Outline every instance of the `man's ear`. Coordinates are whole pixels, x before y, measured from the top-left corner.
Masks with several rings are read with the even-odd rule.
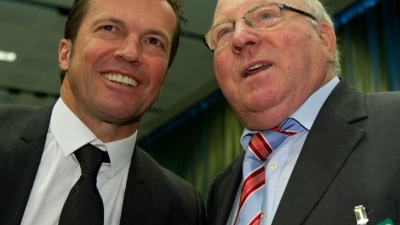
[[[336,45],[336,35],[333,27],[328,24],[329,23],[323,22],[319,24],[319,34],[321,41],[324,46],[324,48],[326,56],[328,62],[333,62],[334,60],[334,53]]]
[[[71,40],[63,39],[60,42],[58,51],[59,59],[59,64],[61,69],[65,71],[67,71],[69,66],[69,62],[71,50],[72,44],[71,45]]]

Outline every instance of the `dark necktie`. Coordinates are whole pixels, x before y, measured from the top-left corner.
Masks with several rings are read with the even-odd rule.
[[[260,221],[264,219],[264,216],[262,212],[262,206],[265,199],[265,168],[264,163],[271,152],[279,147],[287,137],[298,133],[305,130],[296,120],[289,118],[283,122],[280,126],[273,128],[266,132],[268,137],[265,137],[259,132],[253,135],[249,143],[245,156],[243,164],[243,181],[239,204],[234,224],[237,225],[259,225]]]
[[[80,165],[82,174],[79,179],[72,188],[63,207],[60,218],[59,225],[104,225],[104,208],[102,199],[96,185],[98,172],[102,162],[109,162],[108,154],[89,144],[86,145],[75,151],[74,153]]]

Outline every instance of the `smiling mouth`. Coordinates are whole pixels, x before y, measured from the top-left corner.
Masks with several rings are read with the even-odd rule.
[[[134,87],[138,85],[137,81],[132,78],[128,77],[129,76],[124,76],[120,74],[103,74],[102,76],[109,80],[110,81],[117,83],[118,83],[129,86],[133,86]]]
[[[261,63],[257,64],[253,66],[246,71],[245,76],[256,73],[257,72],[260,70],[266,69],[272,66],[272,64],[268,64]]]

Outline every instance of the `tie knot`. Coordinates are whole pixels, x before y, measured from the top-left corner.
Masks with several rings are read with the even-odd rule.
[[[97,148],[90,144],[86,144],[74,152],[75,155],[79,163],[81,168],[82,174],[89,174],[95,177],[97,176],[97,174],[102,162],[109,162],[109,158],[107,152],[101,150]]]
[[[260,132],[254,134],[250,140],[248,150],[246,154],[247,157],[255,157],[261,161],[265,161],[271,152],[282,144],[287,137],[301,132],[306,129],[294,119],[288,118],[278,126],[270,130],[266,131],[266,137]]]
[[[248,149],[245,156],[253,158],[254,155],[258,160],[263,161],[265,161],[270,153],[272,152],[272,147],[260,132],[254,134],[250,140]]]
[[[290,136],[301,132],[305,130],[307,130],[296,120],[291,118],[287,118],[289,119],[284,120],[280,125],[271,129],[272,131],[279,132],[286,135],[286,136]]]

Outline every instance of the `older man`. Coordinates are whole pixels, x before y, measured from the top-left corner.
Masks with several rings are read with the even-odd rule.
[[[142,116],[156,100],[163,86],[168,67],[171,63],[178,47],[180,24],[183,19],[181,13],[179,0],[75,0],[65,28],[65,38],[61,40],[59,47],[59,62],[62,72],[61,98],[53,105],[39,109],[28,107],[0,106],[0,145],[0,224],[9,225],[19,224],[30,225],[92,225],[141,224],[145,225],[198,224],[205,222],[205,210],[200,194],[189,184],[182,179],[158,165],[153,159],[135,145],[138,127]]]
[[[369,224],[376,224],[387,219],[399,224],[400,170],[400,149],[399,128],[400,97],[399,93],[366,94],[355,89],[339,78],[340,68],[336,46],[336,38],[332,21],[319,0],[288,0],[284,2],[241,0],[219,0],[215,11],[213,26],[205,36],[205,43],[214,53],[214,67],[217,80],[227,100],[245,127],[241,140],[245,152],[217,177],[210,190],[208,200],[208,220],[211,225],[253,224],[274,225],[289,224],[364,224],[369,219]]]

